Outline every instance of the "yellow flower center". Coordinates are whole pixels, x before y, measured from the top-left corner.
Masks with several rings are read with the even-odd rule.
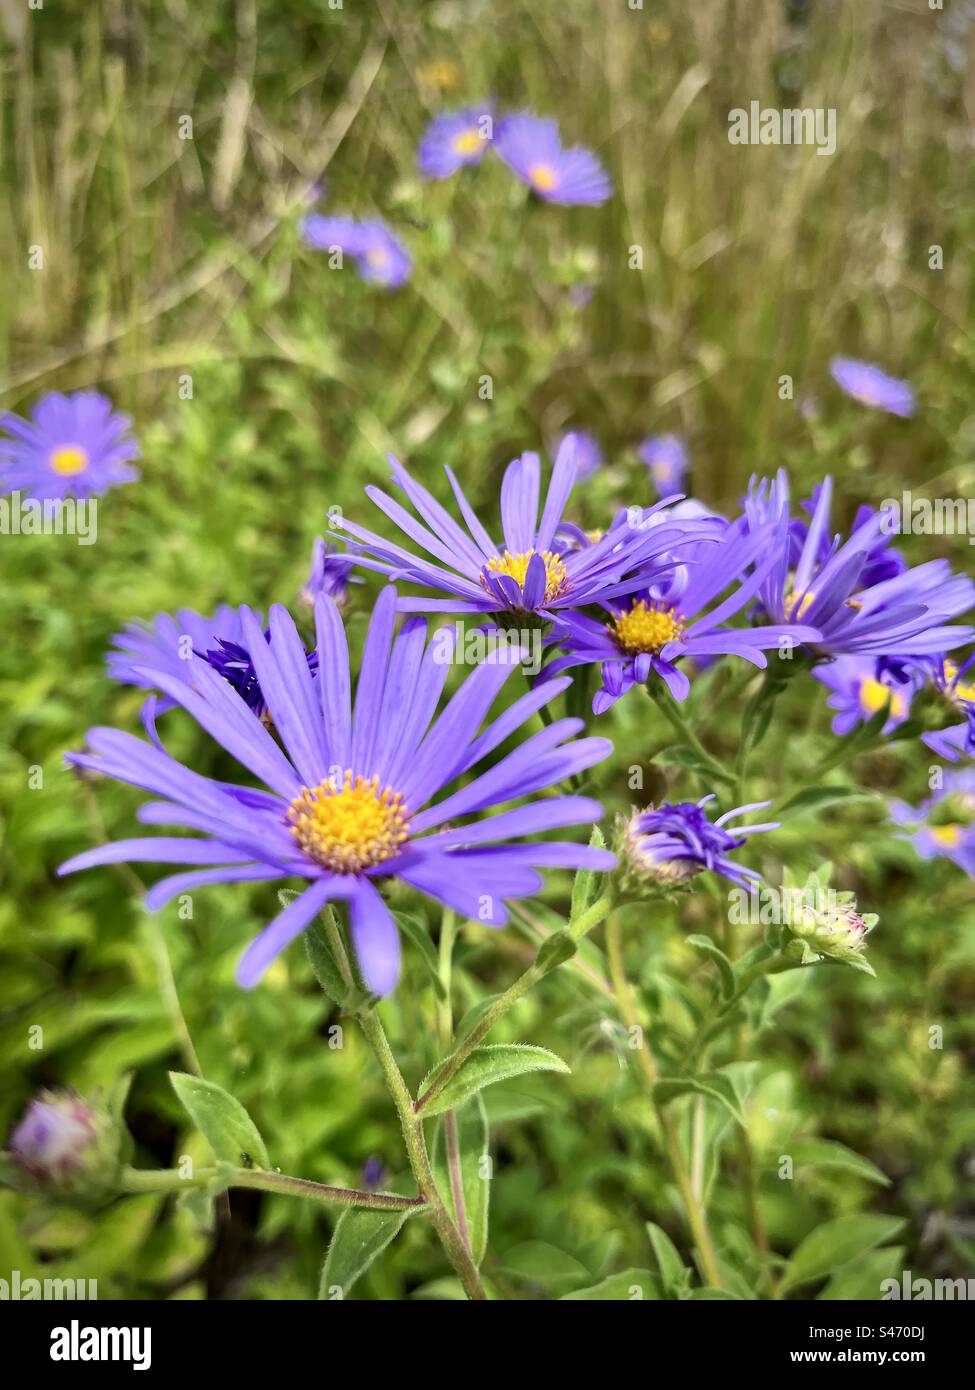
[[[366,259],[369,265],[377,269],[385,268],[388,264],[389,260],[389,253],[384,247],[373,247],[366,250]]]
[[[482,141],[477,130],[471,129],[459,133],[452,142],[454,151],[463,156],[469,156],[477,153],[481,147]]]
[[[551,551],[539,552],[532,550],[515,554],[505,549],[502,555],[491,557],[487,563],[487,569],[493,573],[509,575],[523,590],[529,562],[536,554],[540,554],[545,566],[545,585],[544,602],[551,602],[563,595],[568,585],[568,574],[562,559]]]
[[[873,677],[866,677],[861,680],[859,688],[859,698],[861,706],[865,713],[872,715],[889,706],[891,715],[900,719],[905,712],[905,701],[903,695],[897,692],[887,685]]]
[[[616,640],[621,650],[630,655],[645,653],[658,654],[667,643],[680,640],[685,624],[676,614],[675,609],[649,604],[644,600],[638,600],[625,612],[618,615],[611,625]]]
[[[946,825],[930,827],[930,834],[937,844],[950,848],[957,846],[962,839],[963,829],[959,824],[946,824]]]
[[[945,682],[952,687],[949,693],[949,698],[954,702],[964,701],[975,702],[975,682],[966,682],[956,683],[959,669],[957,663],[951,660],[945,660],[943,664]]]
[[[49,462],[54,472],[62,476],[74,476],[84,471],[88,466],[90,460],[87,452],[79,446],[70,445],[57,448],[50,455]]]
[[[334,778],[327,779],[313,789],[304,788],[291,804],[287,816],[290,830],[302,851],[322,866],[341,874],[358,873],[394,857],[409,837],[409,816],[401,795],[388,787],[380,789],[377,776],[367,780],[347,770],[341,783]]]
[[[811,592],[806,592],[802,595],[790,594],[785,603],[785,615],[791,622],[799,621],[805,614],[815,599],[815,594]]]
[[[530,167],[529,176],[531,184],[540,191],[547,192],[555,188],[557,181],[555,172],[550,165],[543,164],[537,164]]]

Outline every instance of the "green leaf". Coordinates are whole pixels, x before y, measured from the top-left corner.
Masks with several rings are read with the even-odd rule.
[[[891,1181],[876,1165],[839,1142],[825,1139],[798,1140],[787,1148],[796,1168],[804,1166],[842,1169],[884,1186],[891,1186]]]
[[[563,929],[548,937],[541,946],[535,964],[538,975],[543,976],[573,957],[579,948],[567,929]]]
[[[838,1269],[818,1296],[819,1301],[845,1300],[864,1301],[880,1301],[882,1297],[882,1285],[885,1279],[897,1278],[904,1266],[905,1246],[894,1246],[871,1251]]]
[[[736,986],[736,979],[734,969],[730,960],[725,954],[709,937],[702,935],[691,935],[686,938],[688,944],[709,957],[717,967],[720,975],[722,996],[727,1000],[734,994]]]
[[[442,999],[447,996],[439,974],[439,963],[437,951],[431,939],[425,923],[415,915],[394,911],[392,914],[400,930],[417,949],[431,979],[438,997]]]
[[[673,1298],[682,1297],[689,1286],[690,1271],[681,1259],[679,1253],[667,1234],[659,1226],[647,1221],[646,1226],[667,1297]]]
[[[409,1215],[409,1211],[385,1211],[366,1208],[346,1208],[338,1218],[321,1275],[319,1294],[320,1300],[335,1300],[347,1297],[355,1283],[396,1236]]]
[[[572,890],[570,912],[570,922],[581,916],[596,899],[601,875],[597,870],[581,868],[575,874]],[[605,838],[597,823],[592,829],[590,840],[590,847],[605,848]]]
[[[649,1270],[631,1268],[619,1273],[612,1275],[595,1285],[565,1294],[560,1301],[636,1301],[649,1300],[660,1301],[666,1297],[659,1278]]]
[[[668,747],[658,755],[658,761],[665,763],[673,763],[699,773],[710,778],[716,778],[730,784],[734,781],[733,776],[722,769],[715,763],[705,760],[694,749],[682,744],[676,744]]]
[[[795,1251],[786,1269],[782,1287],[784,1291],[793,1287],[818,1280],[887,1241],[897,1234],[905,1224],[902,1219],[886,1215],[868,1214],[857,1214],[834,1219],[821,1225],[802,1241]]]
[[[489,1128],[483,1097],[479,1094],[455,1112],[462,1189],[467,1226],[472,1254],[476,1264],[480,1265],[487,1248],[490,1178],[481,1175],[482,1159],[489,1154]],[[457,1216],[447,1159],[446,1117],[442,1117],[437,1129],[432,1160],[437,1184],[449,1211],[456,1221]]]
[[[654,1089],[654,1096],[660,1104],[665,1104],[680,1096],[692,1093],[703,1095],[721,1104],[741,1126],[745,1127],[745,1120],[738,1094],[730,1077],[722,1073],[707,1073],[696,1076],[668,1078],[659,1081]]]
[[[591,1279],[593,1274],[576,1257],[546,1242],[532,1240],[520,1244],[507,1251],[502,1261],[502,1268],[507,1274],[517,1276],[545,1287]]]
[[[485,1087],[521,1074],[538,1071],[552,1071],[567,1073],[571,1070],[566,1063],[555,1054],[543,1048],[531,1045],[499,1044],[475,1048],[463,1062],[458,1070],[442,1090],[423,1109],[423,1114],[431,1116],[456,1108]],[[417,1099],[423,1100],[422,1089]]]
[[[824,785],[804,789],[784,803],[778,814],[796,816],[815,811],[821,811],[829,806],[857,799],[863,799],[871,797],[873,793],[857,788],[838,785]]]
[[[345,1004],[351,992],[350,987],[344,980],[331,948],[323,921],[316,918],[306,929],[304,935],[306,952],[313,971],[324,993],[337,1004],[341,1006]],[[279,890],[279,898],[284,902],[284,895],[291,890]],[[325,912],[332,913],[331,907],[326,905]]]
[[[216,1157],[236,1166],[253,1166],[268,1169],[271,1165],[263,1139],[246,1110],[236,1099],[216,1084],[179,1072],[169,1072],[170,1080],[182,1105],[208,1141]]]

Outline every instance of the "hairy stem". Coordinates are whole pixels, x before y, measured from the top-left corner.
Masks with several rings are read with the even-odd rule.
[[[426,1199],[430,1215],[445,1251],[468,1297],[473,1300],[485,1300],[486,1296],[477,1268],[438,1191],[426,1147],[421,1119],[415,1114],[412,1098],[393,1055],[380,1019],[374,1009],[359,1014],[359,1023],[378,1061],[398,1114],[411,1167],[419,1189]]]

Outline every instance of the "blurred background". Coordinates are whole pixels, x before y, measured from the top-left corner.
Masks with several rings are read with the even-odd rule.
[[[232,982],[239,949],[276,908],[271,888],[231,888],[196,894],[192,921],[143,913],[135,874],[104,869],[58,883],[55,865],[100,837],[130,834],[137,795],[112,784],[81,784],[61,761],[94,723],[137,729],[141,695],[105,679],[104,650],[124,623],[181,607],[293,602],[331,508],[389,534],[361,487],[386,480],[389,449],[442,497],[446,463],[489,519],[504,465],[525,448],[550,449],[569,426],[593,432],[606,462],[574,497],[574,519],[594,528],[619,504],[656,498],[634,447],[646,434],[677,433],[688,445],[693,496],[729,512],[752,475],[787,466],[800,497],[828,470],[837,482],[836,526],[907,487],[927,496],[966,496],[975,486],[975,341],[972,330],[975,5],[968,0],[801,0],[622,1],[328,0],[46,0],[0,0],[0,405],[24,414],[46,390],[101,389],[135,418],[143,479],[103,499],[96,546],[54,537],[0,539],[0,833],[0,1127],[5,1134],[39,1086],[107,1087],[134,1072],[127,1113],[141,1163],[159,1167],[207,1148],[186,1126],[166,1071],[198,1066],[248,1106],[283,1171],[355,1185],[371,1155],[401,1181],[401,1140],[376,1071],[352,1026],[338,1053],[323,1041],[332,1017],[300,950],[292,950],[249,995]],[[858,773],[877,797],[786,825],[753,860],[772,882],[831,858],[880,923],[870,949],[878,980],[842,970],[817,972],[763,1020],[749,1113],[770,1243],[785,1252],[828,1217],[862,1209],[903,1219],[889,1271],[975,1276],[975,1112],[969,1070],[975,1043],[975,913],[969,880],[947,863],[923,864],[886,826],[883,795],[924,796],[929,754],[899,744],[865,759]],[[572,1077],[487,1091],[495,1170],[488,1278],[508,1297],[552,1297],[649,1259],[644,1222],[653,1218],[689,1249],[648,1109],[623,1068],[618,1028],[572,968],[549,977],[497,1034],[550,1046],[573,1065]],[[105,1297],[306,1298],[314,1296],[330,1219],[314,1206],[243,1192],[215,1227],[172,1199],[140,1195],[90,1216],[0,1192],[0,1269],[82,1271]],[[533,204],[497,159],[438,184],[418,179],[415,147],[432,113],[486,98],[558,118],[564,141],[593,147],[612,171],[617,193],[600,209]],[[415,258],[411,281],[395,292],[371,286],[301,244],[297,224],[310,210],[384,217]],[[706,927],[708,899],[697,896],[674,919],[636,921],[643,997],[667,1040],[687,1014],[679,979],[697,966],[681,931]],[[825,692],[806,683],[754,770],[753,800],[799,782],[829,731]],[[837,151],[728,144],[728,111],[761,105],[836,108]],[[494,936],[467,926],[458,951],[459,1005],[505,988],[533,951],[530,920]],[[357,1297],[447,1296],[442,1259],[417,1222],[358,1285]],[[869,359],[915,384],[921,407],[911,422],[866,410],[839,393],[826,368],[836,352]],[[430,981],[411,950],[388,1023],[408,1078],[415,1083],[433,1060]],[[778,1183],[776,1158],[796,1136],[835,1138],[870,1158],[891,1180],[885,1188],[841,1168]],[[613,810],[630,804],[626,771],[660,746],[644,705],[621,705],[603,727],[617,747],[604,798]],[[741,709],[723,706],[712,683],[695,705],[703,737],[733,754]],[[712,1220],[730,1251],[744,1225],[733,1154],[715,1191]],[[172,714],[166,744],[212,774],[224,766],[209,742]],[[909,540],[913,561],[941,554],[970,569],[963,537]],[[687,771],[654,766],[646,794],[699,795]],[[567,885],[553,874],[539,920],[565,910]],[[373,582],[351,597],[350,629],[360,633]],[[880,1266],[849,1295],[875,1298]],[[944,1049],[928,1048],[930,1026],[944,1028]]]

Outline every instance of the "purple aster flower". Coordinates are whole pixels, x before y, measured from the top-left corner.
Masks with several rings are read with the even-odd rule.
[[[418,152],[418,169],[425,179],[446,179],[462,167],[480,162],[490,145],[493,134],[493,105],[485,105],[478,107],[468,107],[458,111],[438,114],[430,123],[421,140]]]
[[[151,625],[139,622],[130,624],[112,638],[113,646],[106,658],[109,677],[121,683],[133,685],[150,693],[142,712],[143,722],[150,737],[156,740],[155,719],[173,707],[176,701],[161,694],[156,674],[163,673],[175,680],[188,682],[193,678],[189,659],[195,656],[207,659],[210,652],[222,653],[224,642],[240,646],[244,637],[239,611],[222,604],[210,618],[189,609],[178,610],[175,615],[158,613]],[[254,616],[260,624],[260,614]]]
[[[301,220],[300,229],[303,240],[313,249],[331,252],[340,251],[354,260],[361,279],[392,289],[400,287],[409,280],[412,270],[412,260],[406,249],[384,221],[375,219],[360,222],[348,217],[337,217],[312,214]]]
[[[676,435],[669,434],[646,439],[638,447],[638,454],[647,467],[658,493],[661,498],[684,492],[688,462],[687,454],[684,444]]]
[[[937,755],[953,763],[964,755],[975,758],[975,662],[975,652],[959,664],[944,655],[931,662],[931,684],[956,709],[965,716],[961,723],[939,730],[928,732],[922,735],[922,742]]]
[[[875,523],[876,509],[862,504],[856,511],[851,528],[851,538],[864,526],[871,525],[867,549],[859,581],[860,587],[865,588],[905,572],[908,567],[906,559],[900,551],[892,545],[892,530],[882,522],[879,535]],[[796,518],[790,522],[790,564],[797,565],[810,531],[809,522]],[[823,564],[830,559],[834,542],[823,527],[818,533],[817,563]],[[816,484],[810,498],[803,500],[800,505],[804,513],[811,519],[819,505],[824,484]]]
[[[385,223],[378,219],[362,223],[360,227],[361,239],[357,260],[360,275],[364,280],[378,284],[389,289],[399,288],[409,280],[412,272],[412,260],[404,246]]]
[[[831,375],[844,392],[863,404],[903,417],[910,417],[916,412],[916,401],[915,392],[909,382],[890,377],[877,366],[855,359],[837,356],[830,360],[829,368]]]
[[[959,771],[945,771],[943,786],[915,809],[903,801],[894,801],[890,807],[891,818],[897,825],[918,827],[900,837],[909,841],[922,859],[948,858],[970,876],[975,878],[975,768],[966,768]]]
[[[399,600],[400,611],[475,613],[502,616],[536,614],[546,619],[561,610],[645,587],[650,578],[674,567],[673,546],[696,535],[706,523],[685,522],[678,526],[631,525],[628,513],[622,512],[610,529],[594,543],[561,554],[555,538],[576,477],[575,437],[569,434],[560,444],[540,519],[540,465],[537,453],[526,453],[506,468],[500,493],[504,547],[495,544],[471,507],[450,469],[445,468],[467,528],[463,529],[430,493],[423,489],[395,459],[390,459],[395,479],[422,520],[418,523],[397,501],[375,486],[365,488],[370,499],[433,560],[416,555],[344,518],[335,522],[354,536],[371,558],[357,557],[357,563],[405,581],[440,590],[450,597],[404,597]]]
[[[784,639],[794,644],[816,639],[817,629],[788,621],[758,628],[736,628],[726,624],[754,598],[778,559],[770,546],[775,534],[768,529],[750,537],[739,523],[725,528],[707,547],[699,543],[692,563],[679,567],[669,579],[638,592],[630,592],[623,602],[601,602],[606,616],[600,619],[576,611],[556,615],[550,639],[564,650],[545,670],[548,675],[582,664],[600,664],[603,684],[593,699],[593,713],[602,714],[635,685],[644,685],[654,673],[662,679],[676,700],[685,700],[691,683],[677,664],[685,656],[697,659],[729,654],[738,656],[763,669],[768,663],[762,649],[776,648]],[[712,609],[713,602],[733,584],[732,591]],[[752,565],[757,566],[747,578],[739,580]]]
[[[0,417],[0,428],[7,436],[0,438],[0,487],[6,492],[17,490],[38,499],[102,496],[109,488],[136,480],[140,475],[128,462],[141,456],[139,447],[130,434],[131,418],[114,410],[109,399],[96,391],[84,391],[66,395],[56,392],[47,393],[34,407],[29,421],[9,412]]]
[[[975,638],[975,628],[943,626],[945,622],[975,605],[975,585],[967,576],[953,574],[946,560],[931,561],[864,587],[863,576],[877,566],[877,541],[887,522],[884,513],[875,512],[844,542],[836,535],[826,551],[821,543],[828,530],[832,485],[830,477],[824,480],[804,539],[796,555],[791,528],[788,480],[782,469],[774,481],[752,479],[745,502],[745,521],[751,532],[764,531],[771,523],[781,531],[773,546],[775,560],[762,585],[759,597],[762,608],[773,621],[801,620],[820,630],[821,635],[811,646],[819,656],[870,653],[894,658],[948,651]]]
[[[889,717],[883,727],[883,734],[889,734],[908,718],[915,687],[913,681],[896,681],[890,672],[879,671],[877,659],[867,656],[841,656],[831,662],[819,664],[813,669],[812,675],[833,692],[826,702],[837,712],[831,726],[835,733],[844,735],[882,710],[888,710]]]
[[[679,888],[702,871],[708,870],[726,878],[738,886],[745,886],[760,877],[757,873],[736,863],[727,856],[744,845],[749,835],[778,828],[777,821],[744,827],[730,827],[729,822],[739,816],[769,806],[769,802],[754,803],[730,810],[712,821],[702,808],[715,798],[712,793],[697,803],[663,803],[660,807],[634,811],[622,827],[621,856],[626,870],[639,881],[664,888]]]
[[[348,584],[363,582],[358,578],[350,578],[350,571],[355,563],[354,557],[318,536],[313,545],[311,568],[308,579],[298,594],[298,601],[308,607],[313,607],[315,596],[320,592],[332,598],[341,606],[346,602]]]
[[[237,974],[245,988],[255,984],[268,965],[331,899],[348,901],[353,942],[364,979],[375,994],[389,993],[399,976],[399,931],[376,885],[393,876],[466,916],[499,927],[508,920],[504,902],[537,893],[542,867],[612,868],[614,856],[586,845],[540,840],[540,834],[566,826],[590,824],[603,814],[597,802],[577,796],[551,797],[464,824],[468,817],[547,788],[604,759],[613,749],[606,739],[573,737],[583,728],[581,720],[556,720],[435,803],[435,796],[474,768],[567,686],[567,680],[537,685],[478,734],[490,706],[525,654],[504,649],[471,673],[438,717],[433,717],[449,671],[442,631],[428,643],[425,620],[410,619],[394,641],[395,591],[390,585],[377,600],[366,638],[353,705],[346,635],[335,602],[318,594],[315,606],[319,676],[313,682],[303,644],[286,609],[272,607],[267,642],[254,613],[241,608],[243,635],[281,742],[276,741],[234,688],[199,657],[190,658],[191,682],[154,672],[161,689],[264,785],[261,789],[220,783],[191,771],[159,748],[113,728],[95,728],[88,734],[88,751],[69,755],[70,762],[140,787],[159,798],[141,808],[142,822],[200,832],[198,837],[141,837],[92,849],[61,865],[60,874],[108,863],[146,861],[184,866],[148,891],[147,905],[153,912],[180,893],[214,882],[307,880],[308,885],[248,947]]]
[[[612,195],[612,180],[593,152],[581,147],[563,148],[556,120],[540,118],[527,111],[499,120],[495,135],[495,147],[499,156],[525,184],[542,200],[567,205],[579,204],[599,205]]]

